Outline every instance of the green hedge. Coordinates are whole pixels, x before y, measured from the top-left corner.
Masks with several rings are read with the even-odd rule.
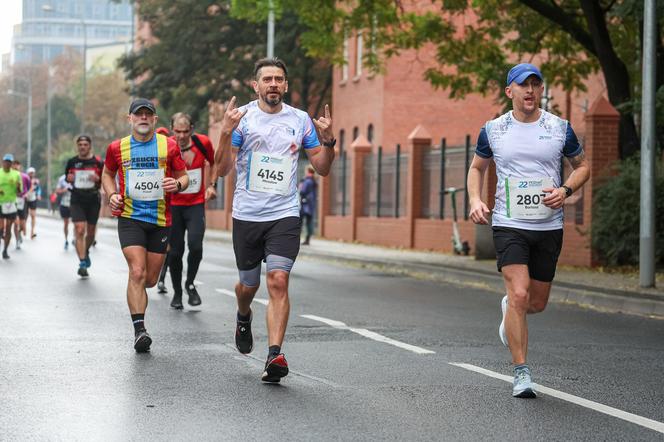
[[[597,190],[593,201],[592,242],[593,246],[605,264],[612,266],[623,265],[637,265],[639,260],[640,194],[640,161],[638,155],[630,159],[620,162],[618,166],[618,175],[610,179]],[[656,237],[655,244],[656,261],[658,266],[664,265],[664,171],[662,161],[658,160],[656,164],[656,222]]]

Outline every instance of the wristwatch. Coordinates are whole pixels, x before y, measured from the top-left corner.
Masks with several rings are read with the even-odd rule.
[[[323,142],[323,144],[325,147],[332,148],[336,145],[336,138],[333,138],[331,141],[327,142]]]
[[[571,196],[573,192],[573,190],[569,187],[565,185],[560,186],[565,190],[565,197],[567,198]]]
[[[177,192],[180,192],[182,189],[182,185],[180,181],[178,180],[176,180]]]

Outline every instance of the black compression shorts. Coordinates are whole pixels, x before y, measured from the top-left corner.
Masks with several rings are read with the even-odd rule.
[[[118,232],[121,248],[132,246],[139,246],[145,248],[148,252],[165,254],[167,250],[170,227],[165,227],[145,222],[121,217],[118,220]]]

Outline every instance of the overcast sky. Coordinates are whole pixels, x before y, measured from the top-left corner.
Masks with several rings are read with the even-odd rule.
[[[13,28],[13,26],[21,21],[22,0],[2,0],[2,11],[0,14],[0,55],[10,51]]]

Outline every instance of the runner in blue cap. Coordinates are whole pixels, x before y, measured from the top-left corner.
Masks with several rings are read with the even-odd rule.
[[[590,176],[584,153],[569,122],[539,107],[544,88],[543,77],[537,66],[522,62],[508,72],[505,93],[512,102],[512,110],[485,124],[480,131],[475,154],[468,176],[467,186],[469,194],[471,220],[477,224],[488,224],[489,207],[481,200],[481,189],[486,170],[492,160],[496,163],[497,182],[493,212],[491,221],[497,258],[497,269],[502,272],[507,294],[501,301],[503,318],[499,328],[500,339],[510,350],[514,367],[513,396],[525,398],[537,397],[526,362],[528,338],[526,314],[540,313],[546,307],[563,239],[563,203],[572,193],[580,189]],[[574,170],[563,183],[560,167],[562,157],[566,158]]]

